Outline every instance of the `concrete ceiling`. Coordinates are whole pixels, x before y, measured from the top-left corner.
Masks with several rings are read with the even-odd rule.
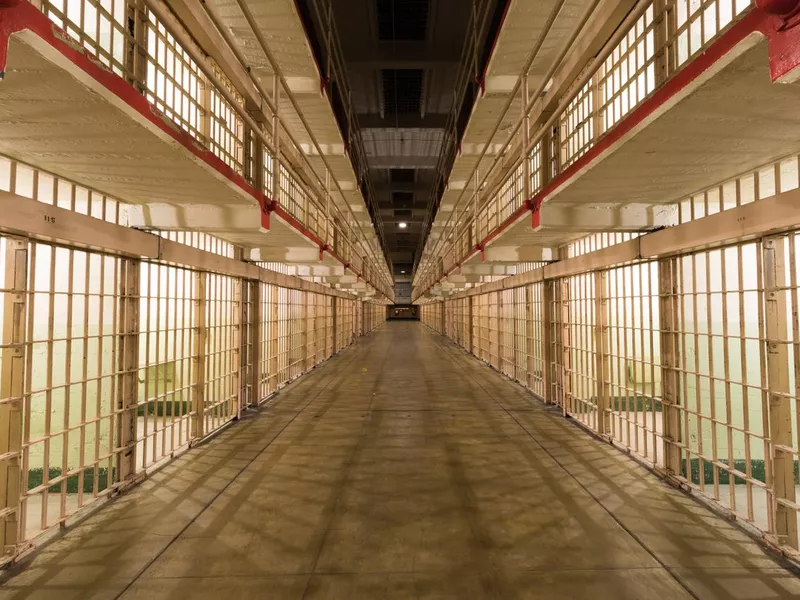
[[[462,0],[337,0],[333,5],[334,16],[352,94],[351,99],[361,132],[378,210],[396,276],[410,273],[420,241],[420,237],[449,114],[453,106],[455,82],[473,3]]]

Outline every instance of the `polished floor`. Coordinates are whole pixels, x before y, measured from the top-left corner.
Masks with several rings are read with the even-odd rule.
[[[61,599],[344,599],[556,599],[711,598],[744,600],[800,597],[800,582],[737,528],[661,482],[613,448],[594,439],[526,394],[522,389],[418,323],[388,323],[286,389],[274,401],[203,446],[189,452],[49,546],[0,587],[0,598]]]

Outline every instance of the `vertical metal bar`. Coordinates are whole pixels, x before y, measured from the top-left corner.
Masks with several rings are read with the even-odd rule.
[[[603,132],[604,128],[603,113],[602,114],[604,83],[603,76],[605,69],[605,64],[591,77],[591,91],[589,92],[591,102],[590,109],[592,114],[589,117],[592,126],[591,137],[591,143],[587,140],[581,140],[580,146],[583,148],[594,144],[599,139]]]
[[[533,310],[534,300],[534,295],[533,284],[525,285],[524,292],[525,314],[525,327],[526,345],[525,360],[527,367],[526,379],[525,383],[529,390],[534,390],[534,384],[533,380],[535,372],[535,353],[533,352],[534,336],[535,329],[534,324],[534,314]]]
[[[272,121],[272,140],[275,155],[272,162],[273,166],[272,195],[272,201],[278,201],[280,197],[280,181],[281,177],[280,154],[280,121],[279,117],[280,93],[280,78],[277,74],[273,74],[273,105],[275,108]]]
[[[561,341],[560,339],[561,352],[560,371],[562,403],[562,410],[565,415],[573,412],[572,403],[572,374],[571,369],[572,361],[571,352],[570,287],[569,278],[563,278],[557,281],[559,288],[559,305],[560,311],[559,320]]]
[[[3,284],[5,291],[3,305],[2,370],[0,374],[0,398],[4,401],[0,405],[0,454],[8,455],[0,472],[0,510],[10,510],[0,521],[0,535],[5,556],[12,557],[16,552],[20,530],[25,524],[19,519],[20,501],[20,463],[22,448],[22,403],[26,390],[25,363],[27,336],[25,320],[28,292],[28,242],[25,238],[3,237],[6,253],[5,278]]]
[[[251,383],[250,406],[257,406],[261,400],[262,362],[262,331],[261,324],[263,319],[262,308],[261,282],[257,280],[248,281],[250,309],[249,318],[250,340],[250,353],[251,369],[250,373],[251,377]]]
[[[207,272],[194,272],[193,356],[192,365],[192,420],[191,439],[203,438],[205,431],[205,412],[206,344],[207,332],[206,328],[207,290]]]
[[[680,324],[678,258],[663,258],[658,262],[659,276],[659,298],[661,361],[663,437],[663,456],[667,475],[678,476],[681,472],[681,457],[682,431],[680,423],[681,404],[680,387],[680,369],[681,363],[680,340],[681,322]]]
[[[607,271],[595,271],[594,278],[595,310],[595,366],[597,409],[597,433],[604,436],[609,433],[610,367],[609,362],[609,317],[608,312],[609,306],[607,298]]]
[[[467,325],[468,329],[467,342],[469,351],[477,356],[480,353],[476,350],[474,336],[474,319],[473,321],[474,299],[473,295],[467,298]]]
[[[540,162],[541,178],[540,184],[543,189],[558,172],[558,152],[556,151],[558,146],[558,127],[554,125],[548,128],[541,141],[541,158]],[[552,115],[552,110],[539,116],[542,123],[546,123]]]
[[[331,326],[332,330],[331,334],[332,338],[332,343],[331,354],[335,354],[339,349],[339,300],[335,295],[331,300]]]
[[[774,494],[775,532],[781,544],[798,547],[797,519],[793,509],[780,501],[785,500],[794,505],[796,498],[792,446],[792,413],[790,400],[787,313],[787,300],[784,237],[766,238],[763,243],[763,254],[765,309],[765,329],[767,356],[769,426],[773,466],[772,481]]]
[[[529,149],[530,137],[530,115],[526,108],[529,103],[530,92],[528,75],[526,72],[522,77],[521,93],[522,93],[522,113],[523,126],[521,152],[521,158],[523,166],[523,200],[526,201],[530,200],[532,196],[531,181],[531,158]]]
[[[232,330],[231,378],[231,385],[235,400],[235,414],[237,419],[241,418],[241,414],[245,407],[245,398],[244,389],[246,385],[243,371],[246,364],[246,353],[242,351],[242,345],[246,340],[245,330],[247,318],[243,294],[247,283],[238,277],[233,280],[233,298],[232,315],[234,320]]]
[[[557,379],[554,375],[557,366],[556,362],[557,358],[553,351],[553,333],[555,322],[554,308],[555,282],[551,280],[544,280],[542,284],[542,316],[541,333],[542,337],[541,344],[541,351],[542,363],[541,368],[543,400],[548,404],[554,403],[553,385]]]
[[[119,264],[120,275],[118,285],[118,314],[120,330],[117,343],[118,379],[117,408],[118,412],[117,431],[117,446],[119,450],[116,461],[118,480],[124,482],[133,478],[136,470],[137,422],[139,345],[140,271],[140,261],[133,259],[120,259]]]
[[[146,92],[147,72],[147,25],[148,16],[143,0],[127,0],[128,39],[124,63],[124,68],[128,82],[135,86],[141,95]]]
[[[273,381],[271,391],[276,391],[280,383],[279,364],[279,350],[280,346],[279,341],[280,333],[279,329],[282,329],[282,323],[279,322],[280,308],[281,289],[273,285],[271,297],[272,302],[270,307],[271,311],[271,320],[272,324],[271,328],[270,351],[270,377]]]

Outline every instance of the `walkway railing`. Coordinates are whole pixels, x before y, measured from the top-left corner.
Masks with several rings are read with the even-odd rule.
[[[261,121],[274,123],[272,128],[255,121],[245,109],[244,97],[218,65],[197,45],[160,0],[38,0],[34,3],[59,27],[79,42],[102,63],[137,89],[164,115],[185,131],[270,200],[278,201],[287,212],[344,260],[359,270],[363,269],[376,288],[391,298],[392,282],[386,262],[377,248],[368,242],[349,206],[345,215],[330,197],[331,190],[316,176],[307,158],[276,111],[281,94],[291,94],[286,88],[263,99],[268,105]],[[303,176],[292,167],[277,137],[286,138],[294,148],[294,155],[303,161]],[[280,167],[280,177],[276,180],[276,165]],[[158,18],[162,12],[170,19]]]
[[[385,305],[363,302],[346,293],[242,262],[238,248],[211,236],[189,232],[148,233],[125,228],[127,204],[28,166],[0,158],[0,193],[7,192],[0,227],[0,485],[0,534],[4,542],[4,561],[13,560],[31,548],[36,538],[71,523],[86,509],[132,485],[203,438],[236,420],[246,408],[262,403],[276,391],[384,321]],[[56,241],[43,229],[58,223],[61,237]]]
[[[602,51],[587,64],[574,82],[561,82],[553,64],[553,78],[546,77],[537,90],[528,89],[528,72],[520,73],[520,95],[524,110],[487,170],[479,160],[466,183],[438,238],[427,240],[420,265],[414,276],[414,298],[418,297],[447,272],[463,261],[486,237],[520,209],[552,179],[562,173],[599,142],[624,117],[640,105],[744,15],[753,3],[749,0],[651,0],[637,3],[623,25]],[[555,109],[552,114],[543,113],[540,99],[549,84],[566,86],[562,96],[553,99]],[[518,153],[518,158],[510,163],[503,158],[507,150]],[[487,148],[496,145],[494,140],[481,140]],[[529,136],[525,125],[534,126]],[[498,123],[506,117],[505,112],[498,117]]]
[[[587,428],[631,453],[668,479],[708,499],[764,535],[770,543],[795,557],[798,548],[800,432],[797,416],[800,405],[800,253],[800,156],[795,155],[694,194],[680,203],[680,225],[626,240],[604,234],[573,243],[563,260],[423,305],[422,321],[531,390],[545,402],[556,405]],[[736,225],[744,219],[754,227],[746,232]]]

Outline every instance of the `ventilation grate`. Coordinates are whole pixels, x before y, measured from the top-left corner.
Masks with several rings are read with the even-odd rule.
[[[415,170],[413,169],[394,168],[390,170],[390,179],[392,183],[413,183],[415,179]]]
[[[376,0],[376,11],[378,23],[378,36],[380,41],[422,41],[426,40],[429,12],[429,0]]]
[[[396,208],[411,208],[413,201],[413,193],[409,192],[392,192],[392,201]]]
[[[382,69],[382,85],[385,115],[389,118],[394,115],[401,114],[420,114],[423,77],[423,69]]]

